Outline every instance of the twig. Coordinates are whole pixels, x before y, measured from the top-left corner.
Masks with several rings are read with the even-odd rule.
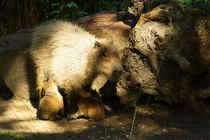
[[[129,139],[131,140],[132,139],[132,135],[134,127],[135,121],[137,110],[137,106],[135,106],[135,110],[132,123],[130,134]]]
[[[165,52],[164,50],[163,56],[160,62],[157,72],[155,76],[155,80],[157,80],[158,75],[162,64],[163,58],[165,54]],[[151,93],[148,98],[146,106],[148,105],[151,97]]]
[[[131,140],[132,138],[133,131],[136,117],[137,109],[137,105],[135,105],[135,110],[133,119],[130,133],[129,139]],[[158,75],[162,64],[163,58],[165,54],[165,52],[164,50],[163,56],[160,62],[157,72],[155,76],[155,80],[157,80]],[[151,93],[148,98],[146,106],[148,105],[151,97]]]

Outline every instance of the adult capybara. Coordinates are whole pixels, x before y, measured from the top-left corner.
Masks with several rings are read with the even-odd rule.
[[[42,25],[36,28],[32,36],[32,43],[29,49],[29,52],[35,65],[37,76],[37,87],[40,92],[44,84],[48,79],[52,80],[55,84],[62,88],[66,89],[67,93],[67,101],[69,102],[71,98],[75,97],[74,101],[76,101],[76,96],[72,97],[73,93],[77,94],[84,90],[88,91],[91,87],[94,80],[98,75],[102,75],[106,76],[109,80],[116,80],[119,75],[123,70],[121,62],[120,57],[116,48],[112,46],[113,43],[102,39],[98,39],[78,26],[74,25],[69,22],[57,21],[46,25]],[[68,103],[70,111],[73,103]],[[77,104],[77,102],[74,103]]]

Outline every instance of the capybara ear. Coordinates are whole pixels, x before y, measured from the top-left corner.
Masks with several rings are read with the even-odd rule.
[[[100,48],[101,46],[101,44],[97,41],[95,41],[94,46],[94,48]]]

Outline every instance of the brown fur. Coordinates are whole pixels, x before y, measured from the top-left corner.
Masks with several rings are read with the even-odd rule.
[[[17,98],[35,99],[39,98],[38,97],[35,91],[36,87],[36,75],[34,71],[34,69],[33,62],[28,54],[28,51],[27,46],[14,46],[14,47],[2,49],[0,51],[0,77],[2,78],[6,85],[14,95]]]
[[[39,107],[39,111],[41,119],[50,120],[55,120],[59,119],[58,114],[59,111],[64,111],[64,107],[63,98],[58,91],[57,85],[50,81],[49,81],[43,86],[44,94],[45,94],[43,98],[40,101]]]
[[[79,102],[78,103],[78,110],[75,114],[71,115],[71,119],[75,119],[79,117],[83,117],[82,116],[91,120],[97,121],[103,119],[105,116],[105,110],[110,112],[112,110],[107,106],[105,105],[100,101],[101,100],[95,97],[90,97],[88,98],[80,98]]]
[[[59,21],[47,25],[43,25],[37,28],[34,33],[32,39],[32,44],[29,50],[36,67],[37,79],[38,87],[41,89],[47,79],[50,79],[55,82],[55,84],[67,90],[67,94],[69,95],[67,100],[70,101],[71,95],[75,93],[77,94],[84,90],[90,90],[93,81],[99,74],[105,75],[108,79],[115,80],[117,79],[118,75],[122,70],[122,66],[119,55],[116,49],[112,47],[112,43],[107,43],[106,41],[95,38],[95,37],[81,28],[68,22]],[[71,103],[67,103],[70,105],[69,109],[71,109]]]

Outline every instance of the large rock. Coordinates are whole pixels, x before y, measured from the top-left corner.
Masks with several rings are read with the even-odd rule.
[[[209,14],[201,10],[193,8],[188,5],[177,4],[173,3],[172,5],[161,5],[149,12],[142,14],[136,25],[132,30],[130,34],[130,45],[127,49],[127,61],[124,65],[125,69],[123,74],[120,80],[117,84],[117,94],[120,98],[120,101],[126,106],[134,106],[140,95],[148,95],[152,96],[157,100],[162,100],[172,105],[178,103],[184,104],[188,103],[195,107],[199,106],[199,99],[203,98],[205,99],[210,96],[210,75],[209,71],[210,43],[208,38],[210,37]],[[140,84],[139,88],[136,87]]]

